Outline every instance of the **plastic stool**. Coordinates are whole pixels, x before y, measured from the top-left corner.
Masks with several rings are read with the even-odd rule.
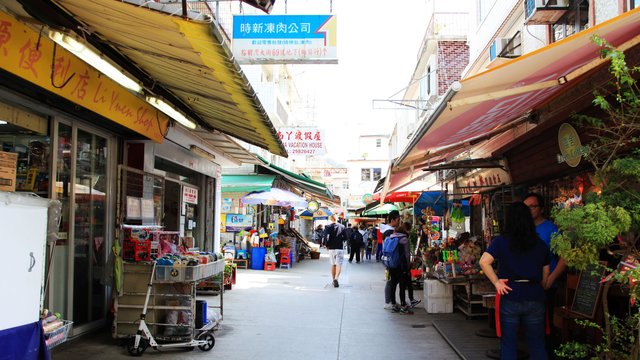
[[[286,266],[288,270],[289,269],[291,268],[290,248],[286,248],[284,249],[280,249],[280,268],[282,269],[283,266]]]
[[[264,270],[269,271],[274,271],[276,267],[276,263],[274,262],[265,262],[264,265]]]

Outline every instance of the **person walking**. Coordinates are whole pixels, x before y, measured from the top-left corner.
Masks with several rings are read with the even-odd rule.
[[[349,242],[350,250],[349,263],[352,263],[355,254],[356,259],[356,263],[360,263],[361,258],[360,249],[362,245],[363,241],[363,236],[364,230],[352,229],[351,236]]]
[[[371,227],[369,227],[366,240],[365,250],[366,260],[371,261],[371,259],[373,248],[373,238],[375,230]]]
[[[501,332],[501,359],[508,360],[517,359],[518,327],[523,326],[531,360],[544,360],[548,359],[545,347],[545,294],[543,286],[547,281],[549,274],[549,249],[542,239],[537,235],[534,222],[528,206],[523,202],[515,202],[509,206],[506,215],[503,234],[493,239],[490,246],[482,256],[479,262],[484,273],[494,286],[497,293],[496,302],[500,306],[495,310],[499,312]],[[501,267],[497,276],[491,264],[497,260]]]
[[[369,231],[366,225],[367,224],[361,223],[359,227],[361,229],[359,230],[362,235],[362,241],[360,247],[360,258],[364,263],[366,245],[369,235]]]
[[[344,225],[337,223],[337,214],[330,215],[331,224],[325,226],[324,237],[326,240],[326,246],[329,251],[329,254],[331,262],[331,267],[332,283],[334,287],[339,287],[338,277],[339,278],[344,257],[344,243],[346,240],[346,229]]]
[[[347,250],[347,253],[351,253],[350,244],[351,238],[353,234],[353,231],[351,223],[347,223],[346,226],[346,231],[345,233],[346,239],[343,245],[344,245]]]
[[[380,262],[381,261],[383,240],[384,240],[383,233],[381,229],[381,226],[386,224],[381,224],[377,226],[376,226],[375,230],[376,248],[376,262]]]

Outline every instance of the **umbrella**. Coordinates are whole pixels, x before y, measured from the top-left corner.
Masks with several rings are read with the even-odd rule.
[[[291,192],[281,189],[273,188],[267,191],[257,192],[252,192],[241,198],[242,204],[255,205],[259,204],[266,205],[281,206],[306,207],[308,203],[305,199]]]
[[[396,206],[392,204],[386,203],[377,206],[368,210],[363,212],[360,216],[368,216],[385,215],[389,214],[391,211],[395,210],[399,210],[397,206]]]
[[[325,220],[334,213],[328,209],[329,208],[323,207],[321,208],[320,208],[316,211],[312,213],[308,210],[305,210],[298,214],[299,217],[303,219],[310,220]]]

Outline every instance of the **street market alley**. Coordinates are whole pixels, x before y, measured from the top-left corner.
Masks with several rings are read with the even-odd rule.
[[[436,319],[465,323],[464,317],[459,314],[427,314],[422,303],[417,306],[413,315],[398,314],[383,309],[384,267],[379,263],[366,261],[359,264],[345,262],[338,289],[331,285],[329,257],[324,249],[319,261],[307,259],[295,264],[292,269],[278,269],[274,271],[238,270],[236,286],[224,293],[224,320],[215,334],[216,344],[210,352],[174,350],[157,351],[150,348],[141,356],[151,359],[305,359],[457,359],[461,358],[437,331],[433,324]],[[130,358],[125,348],[120,346],[105,332],[87,336],[74,341],[70,341],[53,350],[52,359],[76,360]],[[216,296],[197,296],[207,301],[209,305],[217,305],[219,300]],[[415,292],[416,299],[422,299],[423,291],[419,288]]]

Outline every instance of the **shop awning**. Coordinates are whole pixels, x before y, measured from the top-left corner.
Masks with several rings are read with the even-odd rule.
[[[402,155],[393,162],[382,194],[401,187],[408,181],[415,180],[424,166],[441,162],[461,151],[463,146],[487,139],[487,134],[497,136],[513,122],[528,117],[530,112],[543,106],[559,94],[586,79],[589,72],[605,64],[605,60],[601,59],[599,49],[590,38],[597,34],[619,49],[626,50],[640,43],[640,9],[635,9],[610,20],[473,76],[461,80],[459,86],[452,86],[432,115],[422,123]],[[392,174],[406,173],[398,178]]]
[[[262,162],[260,165],[272,172],[281,175],[288,182],[299,189],[313,194],[328,202],[333,203],[334,196],[325,184],[319,182],[302,175],[297,174],[272,164],[258,155],[255,156]]]
[[[383,202],[387,203],[398,202],[402,202],[413,203],[421,196],[421,192],[402,191],[400,192],[395,192],[387,193]],[[378,191],[377,193],[373,194],[373,201],[380,201],[381,195]]]
[[[24,0],[23,4],[29,4],[32,12],[40,12],[39,18],[46,19],[55,26],[63,17],[67,26],[70,17],[78,24],[79,32],[113,49],[127,59],[130,72],[141,71],[148,76],[144,86],[163,95],[171,94],[174,98],[167,101],[190,110],[189,115],[199,122],[202,127],[210,131],[214,129],[270,151],[274,154],[286,157],[287,153],[272,123],[248,81],[235,61],[222,35],[211,18],[201,14],[190,12],[190,18],[186,19],[172,14],[182,12],[175,7],[151,1],[137,0],[55,0],[45,2],[41,0]],[[48,13],[52,3],[62,9],[53,14]]]
[[[197,129],[192,132],[213,146],[218,151],[224,154],[225,156],[239,165],[244,164],[259,164],[260,162],[256,157],[231,137],[218,131],[208,131],[201,129]]]
[[[371,216],[388,215],[391,211],[395,210],[399,210],[398,207],[392,204],[387,203],[385,204],[381,204],[375,207],[368,210],[363,211],[360,215],[364,217]]]
[[[243,192],[245,193],[270,190],[275,179],[275,175],[223,175],[221,183],[222,192]]]

